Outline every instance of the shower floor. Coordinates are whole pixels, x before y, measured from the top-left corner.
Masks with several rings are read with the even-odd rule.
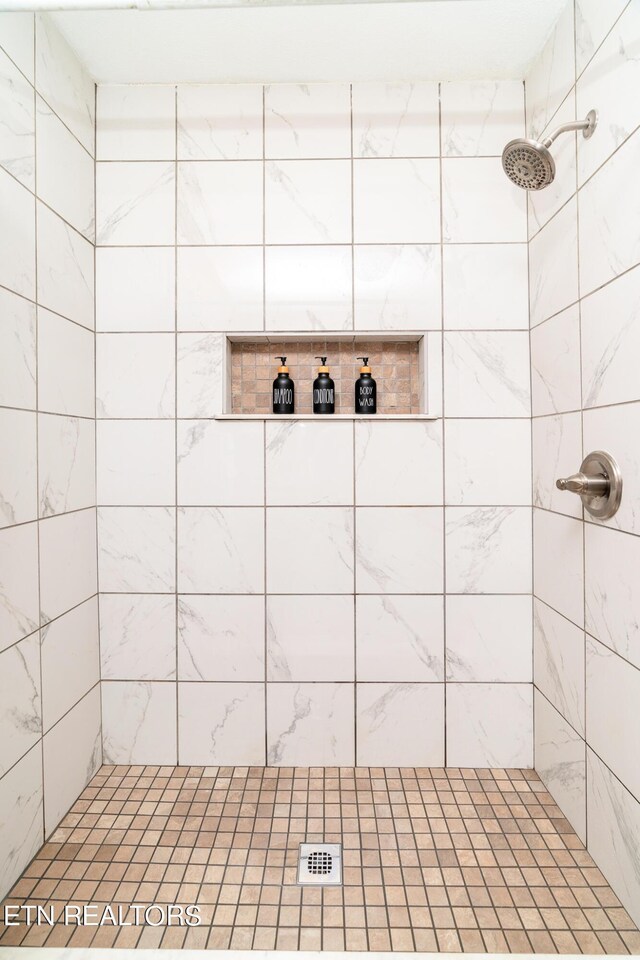
[[[536,774],[529,770],[353,768],[242,768],[107,766],[102,767],[8,895],[4,903],[53,906],[57,917],[65,904],[129,907],[134,904],[198,904],[202,919],[201,926],[15,926],[1,928],[0,945],[219,949],[583,953],[640,953],[640,934]],[[344,886],[318,888],[296,886],[297,847],[302,840],[344,843]]]

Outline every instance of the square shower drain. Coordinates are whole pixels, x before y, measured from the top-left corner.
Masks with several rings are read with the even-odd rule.
[[[298,874],[298,883],[302,885],[342,885],[342,845],[338,843],[301,843],[299,849]]]

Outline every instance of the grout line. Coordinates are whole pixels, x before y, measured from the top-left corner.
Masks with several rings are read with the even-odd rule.
[[[535,674],[535,654],[533,608],[533,599],[535,592],[535,537],[533,504],[535,500],[534,446],[533,421],[533,355],[531,337],[531,283],[530,238],[527,244],[527,298],[529,329],[528,343],[529,359],[530,435],[530,467],[531,489],[531,620],[530,632],[531,652],[531,683],[533,689]],[[532,767],[536,770],[536,721],[535,696],[532,696]],[[527,107],[526,86],[523,81],[524,131],[525,138],[527,131]],[[530,203],[527,194],[526,213],[527,235],[529,238]]]
[[[178,392],[179,388],[178,369],[178,217],[179,204],[178,183],[178,89],[177,84],[174,88],[174,246],[174,372],[174,411],[173,435],[174,447],[174,503],[172,507],[175,511],[174,535],[175,541],[174,575],[175,597],[174,605],[175,619],[175,709],[176,761],[180,764],[180,686],[179,649],[179,596],[178,591],[179,569],[179,514],[178,503],[179,499],[178,442]]]
[[[46,841],[46,801],[44,751],[44,695],[42,649],[43,638],[42,631],[43,623],[42,608],[41,565],[41,522],[40,518],[41,492],[40,444],[39,427],[40,391],[39,363],[40,337],[40,310],[36,305],[35,316],[36,342],[35,347],[35,399],[36,411],[35,418],[36,438],[35,462],[37,503],[36,511],[37,594],[38,616],[40,706],[39,729],[41,764],[42,804],[42,838]],[[38,285],[38,209],[36,200],[34,207],[34,290],[36,302],[39,298]],[[34,196],[37,196],[38,185],[37,138],[36,110],[37,92],[33,85],[34,127]],[[36,62],[36,26],[34,13],[33,18],[33,41],[34,81]]]
[[[445,335],[444,331],[445,319],[444,250],[444,210],[443,187],[442,138],[442,83],[438,83],[438,90],[439,188],[440,263],[440,287],[441,317],[443,332],[440,338],[441,413],[442,422],[441,431],[442,450],[441,455],[443,514],[442,554],[442,598],[443,620],[443,762],[446,768],[448,760],[448,728],[447,717],[448,705],[447,686],[448,668],[447,597],[448,596],[447,569],[446,505],[447,493],[446,448],[447,442],[445,392],[446,384],[445,345]],[[429,354],[429,345],[427,340],[425,361],[428,370],[430,361]]]

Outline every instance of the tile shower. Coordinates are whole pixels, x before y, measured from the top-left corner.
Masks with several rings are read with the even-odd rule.
[[[639,689],[635,585],[639,453],[636,440],[639,243],[637,62],[638,4],[612,3],[606,15],[585,0],[568,6],[525,81],[204,85],[95,85],[46,15],[0,14],[0,433],[6,454],[0,465],[0,897],[17,883],[25,898],[60,899],[50,880],[143,881],[142,864],[164,863],[161,850],[192,848],[179,882],[204,884],[205,867],[217,876],[210,947],[638,952],[640,781],[635,715]],[[430,420],[322,422],[224,419],[227,334],[315,335],[322,340],[343,332],[425,335]],[[596,138],[557,146],[558,178],[547,190],[528,195],[507,183],[499,163],[505,142],[580,117],[595,103],[602,117]],[[598,447],[611,448],[622,464],[626,487],[621,512],[607,524],[585,522],[577,500],[553,485]],[[307,837],[344,840],[347,867],[359,872],[338,900],[305,901],[290,885],[291,850]],[[241,907],[272,886],[260,871],[271,869],[278,898],[275,923]],[[168,836],[200,803],[213,805],[192,844]],[[337,909],[343,922],[279,922],[293,910]],[[244,832],[269,837],[269,860],[240,841]],[[390,893],[367,892],[367,870],[381,870]],[[204,859],[227,837],[234,837],[225,860]],[[381,394],[392,391],[397,367],[378,380]],[[521,882],[527,893],[508,902],[507,886]],[[115,898],[116,887],[74,895]],[[113,863],[131,850],[130,874]]]

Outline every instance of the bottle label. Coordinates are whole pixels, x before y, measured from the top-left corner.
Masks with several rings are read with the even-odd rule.
[[[373,394],[373,386],[359,386],[359,390],[361,397],[371,395]]]
[[[273,397],[273,402],[276,404],[291,404],[293,401],[293,392],[291,388],[286,388],[283,387],[279,388],[274,388]]]
[[[372,396],[366,397],[361,393],[359,397],[358,402],[360,407],[374,407],[374,399]]]
[[[314,404],[334,404],[334,388],[322,388],[318,389],[316,388],[313,392],[313,400]]]

